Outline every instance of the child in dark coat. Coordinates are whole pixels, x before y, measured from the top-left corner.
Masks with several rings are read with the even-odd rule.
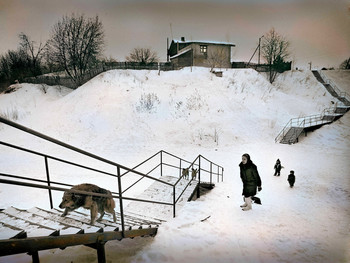
[[[295,181],[295,177],[294,172],[295,171],[291,170],[287,180],[288,180],[290,187],[293,188]]]
[[[281,164],[280,160],[278,159],[277,158],[276,164],[274,166],[275,171],[274,176],[280,176],[280,172],[282,167]]]

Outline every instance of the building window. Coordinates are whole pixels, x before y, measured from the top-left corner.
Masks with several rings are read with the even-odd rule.
[[[200,53],[206,54],[207,52],[207,46],[205,45],[200,45]]]

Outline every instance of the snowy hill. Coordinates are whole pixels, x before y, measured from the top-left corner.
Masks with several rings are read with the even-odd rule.
[[[9,94],[0,94],[0,113],[30,128],[127,166],[131,167],[162,149],[192,161],[198,154],[202,154],[225,168],[223,183],[218,183],[212,191],[195,202],[187,203],[175,218],[162,225],[156,238],[106,243],[107,258],[122,262],[344,262],[350,261],[349,249],[350,187],[349,171],[350,167],[350,118],[348,113],[339,120],[311,133],[294,145],[275,144],[274,139],[290,118],[320,113],[324,109],[332,106],[335,100],[313,76],[311,72],[290,71],[280,75],[275,84],[271,85],[262,75],[252,70],[224,70],[222,78],[217,77],[204,68],[186,68],[180,71],[163,72],[151,71],[113,70],[101,74],[74,91],[56,87],[48,87],[47,92],[42,91],[40,85],[20,84],[17,91]],[[262,206],[254,206],[252,211],[242,212],[239,206],[242,200],[238,165],[244,152],[249,153],[257,166],[263,182],[263,189],[259,196],[263,202]],[[79,158],[59,148],[0,124],[0,136],[1,140],[56,155],[74,158]],[[3,172],[27,172],[34,174],[42,172],[42,162],[18,154],[0,146],[0,166]],[[16,188],[0,186],[3,208],[10,206],[29,207],[36,205],[47,206],[47,196],[43,194],[33,199],[33,192],[24,192],[13,198],[11,192]],[[72,261],[83,262],[95,257],[94,252],[83,246],[62,251],[56,250],[41,253],[41,262],[60,261]],[[56,177],[78,184],[83,178],[106,187],[110,185],[110,181],[102,181],[92,176],[78,175],[73,177],[60,173]],[[284,168],[279,178],[273,176],[273,166],[277,158],[281,159]],[[292,168],[296,174],[296,187],[289,189],[286,177]],[[334,76],[341,88],[350,86],[345,77]],[[9,257],[13,260],[30,262],[30,257],[23,255]],[[6,262],[7,258],[0,258],[0,262]],[[209,220],[200,221],[210,215]]]

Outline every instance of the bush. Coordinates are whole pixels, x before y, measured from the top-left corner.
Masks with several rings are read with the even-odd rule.
[[[10,111],[10,110],[3,111],[1,112],[0,110],[0,116],[8,120],[10,120],[15,121],[19,119],[19,114],[17,109],[15,108]]]
[[[194,95],[193,93],[189,98],[188,97],[186,103],[187,109],[192,110],[198,110],[202,108],[205,104],[205,103],[202,99],[200,94],[196,88]]]
[[[160,103],[159,99],[155,93],[150,93],[148,94],[142,94],[138,105],[136,106],[136,110],[139,112],[150,112],[155,111],[157,105],[161,104]]]

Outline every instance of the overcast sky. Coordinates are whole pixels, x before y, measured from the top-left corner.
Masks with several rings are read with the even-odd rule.
[[[89,17],[98,15],[103,24],[105,32],[105,55],[123,61],[133,47],[149,47],[156,51],[162,61],[166,61],[166,49],[167,39],[178,39],[183,36],[189,40],[227,41],[233,43],[237,46],[232,50],[232,61],[248,61],[252,55],[258,43],[258,39],[273,27],[280,34],[286,37],[291,43],[291,58],[297,67],[308,68],[308,63],[312,62],[313,67],[325,67],[338,66],[341,62],[350,57],[350,0],[181,0],[52,0],[0,0],[0,54],[4,54],[8,49],[16,49],[18,45],[18,33],[23,32],[29,35],[36,42],[45,41],[49,38],[53,25],[65,15],[73,13],[84,14]]]

